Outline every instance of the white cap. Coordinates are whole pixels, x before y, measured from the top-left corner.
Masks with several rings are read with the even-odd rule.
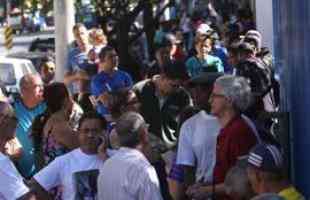
[[[203,34],[208,34],[208,32],[212,30],[208,24],[204,23],[203,23],[199,25],[196,31],[196,33]]]

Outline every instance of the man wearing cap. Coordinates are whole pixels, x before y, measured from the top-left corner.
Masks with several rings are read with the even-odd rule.
[[[235,71],[235,75],[241,76],[245,78],[249,81],[251,89],[256,98],[256,103],[253,109],[252,113],[259,111],[270,111],[270,112],[275,110],[275,105],[273,100],[273,96],[271,88],[271,73],[270,69],[266,67],[266,66],[260,59],[256,57],[255,52],[256,54],[256,49],[255,45],[247,42],[243,42],[239,44],[238,51],[239,62],[234,66],[236,70]]]
[[[161,197],[159,182],[155,169],[149,162],[144,154],[149,142],[148,137],[147,125],[143,118],[140,114],[133,112],[129,112],[122,115],[117,122],[115,129],[119,139],[121,147],[117,153],[112,157],[107,160],[100,170],[100,174],[98,178],[98,200],[119,200],[123,199],[130,200],[162,200],[162,195]]]
[[[247,171],[249,179],[253,189],[257,194],[270,193],[276,193],[283,197],[284,199],[289,200],[303,200],[304,198],[296,189],[293,185],[290,184],[283,173],[284,169],[283,156],[279,149],[276,146],[267,144],[259,144],[253,147],[249,153]]]
[[[246,34],[243,40],[239,46],[239,63],[235,66],[236,70],[236,75],[242,76],[248,79],[250,83],[253,93],[256,95],[257,99],[261,99],[261,103],[264,110],[271,112],[276,110],[277,104],[274,95],[273,85],[274,75],[272,68],[265,63],[261,57],[258,57],[259,53],[261,50],[262,36],[258,31],[254,30],[249,30]]]

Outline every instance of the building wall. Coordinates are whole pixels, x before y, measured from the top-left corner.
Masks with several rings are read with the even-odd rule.
[[[294,176],[293,181],[306,197],[306,199],[310,199],[310,158],[309,154],[310,140],[310,89],[309,85],[310,65],[310,58],[309,53],[310,39],[309,35],[310,29],[310,0],[300,0],[296,1],[288,0],[273,0],[274,22],[274,52],[276,67],[279,69],[281,81],[281,109],[290,113],[290,126],[292,149],[292,159]]]
[[[256,6],[255,4],[256,12],[256,22],[257,28],[262,34],[263,39],[262,44],[262,46],[268,47],[271,50],[273,50],[273,17],[272,4],[272,0],[256,0]]]

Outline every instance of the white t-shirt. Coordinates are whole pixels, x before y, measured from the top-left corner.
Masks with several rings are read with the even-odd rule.
[[[185,121],[181,128],[180,133],[178,146],[177,159],[177,164],[181,165],[192,166],[196,168],[196,182],[201,181],[208,183],[212,183],[213,175],[213,170],[216,163],[216,149],[217,137],[219,133],[221,128],[219,122],[217,118],[213,116],[208,114],[204,111],[200,111],[200,112]],[[259,141],[261,141],[255,126],[249,118],[244,115],[241,116],[250,127]]]
[[[87,189],[97,189],[90,185],[89,176],[93,177],[95,173],[95,179],[99,173],[99,169],[103,162],[97,155],[89,155],[82,152],[80,148],[78,148],[62,156],[58,157],[47,166],[37,173],[33,178],[47,191],[57,186],[62,187],[62,199],[67,200],[71,200],[75,199],[75,196],[83,193],[83,198],[96,196],[93,191]],[[84,192],[86,188],[87,192]]]
[[[142,153],[135,149],[121,147],[115,155],[107,160],[100,170],[100,174],[98,178],[98,200],[162,200],[160,191],[159,182],[156,172],[154,168],[145,157]]]
[[[14,200],[19,198],[24,195],[29,191],[28,187],[24,184],[22,176],[20,175],[14,165],[9,158],[0,152],[0,200]]]
[[[181,127],[178,146],[177,159],[177,164],[196,167],[196,181],[203,181],[208,183],[212,183],[213,170],[216,160],[216,145],[217,137],[219,133],[220,129],[220,125],[216,117],[212,116],[208,114],[204,111],[200,111],[200,112],[188,119],[184,123]]]

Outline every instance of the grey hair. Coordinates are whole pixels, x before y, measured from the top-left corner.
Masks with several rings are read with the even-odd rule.
[[[225,178],[224,184],[226,193],[229,195],[236,195],[241,199],[249,199],[254,196],[254,193],[250,184],[245,167],[237,166],[233,166],[228,172]]]
[[[220,86],[223,90],[223,95],[232,101],[234,108],[241,112],[244,111],[251,105],[252,101],[252,97],[251,88],[248,82],[245,78],[237,76],[229,75],[225,75],[220,77],[215,81],[215,84]]]
[[[41,80],[41,76],[40,78],[39,74],[28,74],[24,75],[21,79],[19,85],[21,90],[22,89],[23,89],[27,87],[27,84],[28,86],[31,82],[32,84],[33,79],[37,78],[38,76]]]
[[[285,198],[282,198],[284,197],[277,195],[279,194],[273,193],[263,193],[265,194],[261,194],[257,196],[256,196],[250,200],[285,200]]]
[[[125,113],[117,120],[115,129],[119,138],[119,141],[121,146],[130,147],[134,147],[140,143],[140,134],[139,132],[141,128],[145,125],[145,121],[141,115],[135,112],[128,112],[126,113]]]

